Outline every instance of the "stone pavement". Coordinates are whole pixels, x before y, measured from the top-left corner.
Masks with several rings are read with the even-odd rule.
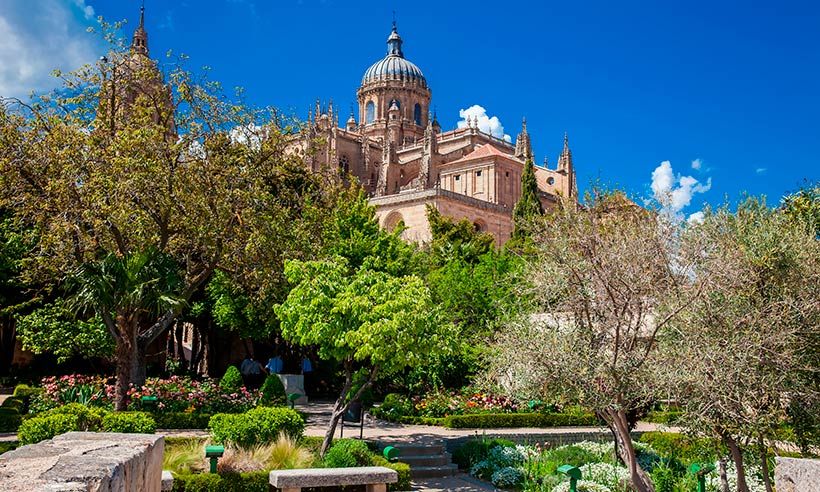
[[[416,491],[433,492],[442,492],[446,491],[463,492],[478,492],[493,491],[497,490],[490,485],[472,478],[464,474],[460,474],[450,477],[414,481],[412,490]]]

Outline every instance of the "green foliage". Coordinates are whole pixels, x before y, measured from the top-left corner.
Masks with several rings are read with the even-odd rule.
[[[293,438],[299,438],[304,430],[305,422],[301,415],[297,412],[288,408],[270,407],[258,407],[242,414],[217,414],[211,417],[208,427],[215,442],[224,444],[229,443],[244,447],[275,440],[280,433],[284,433]]]
[[[494,239],[491,234],[480,232],[470,220],[464,219],[456,222],[453,218],[443,215],[433,206],[429,204],[426,207],[426,213],[432,236],[432,240],[429,245],[433,265],[444,265],[453,261],[461,261],[471,264],[477,263],[482,255],[493,251]]]
[[[257,472],[235,473],[222,473],[218,474],[202,473],[178,474],[174,475],[173,492],[269,492],[269,471],[259,471]]]
[[[381,466],[396,470],[398,477],[398,481],[392,484],[388,484],[388,491],[406,491],[411,490],[411,472],[410,467],[408,464],[400,462],[390,462],[382,456],[378,455],[373,455],[371,463],[372,466]]]
[[[813,230],[816,236],[820,236],[820,183],[816,183],[811,185],[808,184],[796,192],[784,197],[781,202],[781,208],[790,218],[803,224],[811,230]]]
[[[601,425],[600,421],[594,414],[584,414],[580,415],[574,414],[548,413],[477,413],[479,414],[456,415],[447,416],[443,420],[443,425],[448,428],[500,428],[523,427],[549,427],[572,426],[586,426]]]
[[[535,174],[534,164],[532,159],[528,159],[524,167],[521,180],[521,195],[513,210],[513,219],[514,225],[513,238],[520,240],[530,235],[531,222],[537,217],[544,214],[543,208],[538,196],[539,192]]]
[[[242,376],[238,368],[233,365],[229,365],[219,383],[223,391],[230,392],[237,392],[244,385]]]
[[[25,401],[21,398],[12,396],[5,399],[0,407],[9,409],[13,409],[20,413],[25,413]]]
[[[260,389],[260,398],[259,403],[262,405],[266,405],[270,406],[275,405],[282,405],[286,403],[286,395],[284,386],[279,377],[275,374],[269,374],[266,378]]]
[[[0,407],[0,432],[16,432],[18,429],[22,421],[22,414],[15,408],[9,407]]]
[[[48,417],[56,415],[70,415],[76,417],[76,428],[72,430],[85,431],[99,431],[102,425],[103,419],[109,412],[101,408],[90,407],[79,403],[70,403],[46,411],[39,414],[35,417]]]
[[[19,442],[17,441],[0,441],[0,455],[8,451],[14,450],[15,449],[19,446]]]
[[[642,419],[643,421],[660,424],[675,425],[681,418],[683,413],[681,411],[669,410],[667,411],[651,411],[647,413],[646,417]]]
[[[48,353],[54,354],[59,362],[64,362],[74,356],[90,357],[111,357],[114,349],[114,341],[101,319],[95,316],[88,319],[79,319],[67,305],[64,299],[58,299],[51,303],[40,307],[25,315],[17,317],[18,336],[24,348],[37,354]]]
[[[371,413],[380,418],[393,419],[405,416],[411,416],[414,412],[414,407],[412,401],[406,396],[396,393],[390,393],[385,396],[381,405],[375,408],[371,409]]]
[[[101,426],[103,431],[108,432],[131,433],[140,433],[153,434],[156,429],[156,423],[149,413],[141,412],[111,412],[103,417]]]
[[[25,420],[20,426],[18,430],[18,439],[22,445],[33,444],[67,432],[79,430],[79,426],[78,422],[79,418],[77,415],[63,414],[48,415],[50,416],[35,417]]]
[[[32,397],[39,394],[43,393],[43,388],[37,387],[32,387],[28,385],[24,384],[19,384],[14,388],[13,396],[21,398],[27,402]]]
[[[678,433],[651,431],[642,434],[639,441],[648,445],[654,450],[662,456],[669,459],[678,461],[685,465],[697,462],[712,462],[718,455],[718,446],[716,442],[710,439],[702,438],[696,438]]]
[[[196,412],[164,412],[151,414],[154,420],[155,420],[157,429],[207,429],[211,416],[213,415]]]
[[[452,457],[453,462],[457,464],[460,469],[464,470],[468,470],[475,464],[486,459],[490,449],[498,446],[511,447],[516,444],[512,441],[500,438],[471,438],[454,450]]]
[[[323,458],[323,463],[325,467],[334,468],[348,467],[367,466],[371,464],[372,458],[372,453],[365,442],[357,439],[339,439],[334,442]]]

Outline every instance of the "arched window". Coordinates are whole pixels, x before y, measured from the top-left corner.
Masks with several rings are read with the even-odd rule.
[[[386,217],[383,223],[383,227],[387,230],[392,232],[399,224],[403,222],[402,214],[396,211],[393,211]]]
[[[417,103],[414,108],[414,120],[415,124],[421,126],[422,124],[422,114],[421,105]]]
[[[368,124],[372,123],[375,119],[375,105],[373,101],[369,101],[366,105],[365,114],[365,123]]]

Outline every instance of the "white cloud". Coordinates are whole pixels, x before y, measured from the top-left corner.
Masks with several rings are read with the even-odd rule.
[[[696,170],[700,170],[702,166],[702,161],[699,157],[691,162],[691,165],[692,169]]]
[[[509,142],[511,139],[510,135],[504,133],[504,128],[497,116],[488,116],[485,108],[479,105],[473,105],[468,108],[459,110],[459,115],[461,119],[457,124],[457,128],[463,128],[473,124],[473,119],[478,117],[478,127],[482,132],[489,133],[498,138],[501,138]]]
[[[67,2],[63,0],[38,0],[36,9],[28,0],[4,0],[0,15],[0,79],[0,96],[25,98],[31,90],[42,91],[58,86],[57,80],[50,76],[55,67],[64,70],[72,70],[95,60],[101,51],[99,39],[87,33],[88,19],[93,18],[94,9],[82,0]]]
[[[711,177],[703,184],[697,179],[691,176],[685,176],[675,175],[670,161],[664,161],[653,171],[651,187],[654,198],[663,206],[663,211],[671,215],[679,216],[683,209],[689,206],[694,195],[708,191],[711,187]]]
[[[765,167],[759,167],[755,169],[756,174],[764,174],[767,172],[767,168]]]
[[[699,211],[689,215],[687,218],[687,222],[690,224],[701,224],[704,220],[705,215],[703,211]]]
[[[74,0],[74,4],[81,10],[85,17],[85,18],[89,20],[94,18],[95,11],[90,5],[86,5],[86,0]]]

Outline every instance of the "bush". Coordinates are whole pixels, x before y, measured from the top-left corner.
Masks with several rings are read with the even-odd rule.
[[[411,490],[411,476],[410,467],[408,464],[400,462],[390,462],[382,456],[374,455],[371,462],[371,466],[381,466],[393,469],[398,473],[398,481],[392,484],[388,484],[388,491],[404,491]]]
[[[212,414],[180,412],[152,413],[151,415],[155,422],[158,429],[207,429]]]
[[[91,407],[77,403],[70,403],[38,414],[37,417],[48,417],[56,415],[68,415],[77,417],[77,424],[76,428],[71,430],[86,431],[100,431],[103,419],[108,412],[104,409]]]
[[[275,440],[280,433],[284,433],[293,438],[300,438],[304,428],[304,420],[298,412],[287,408],[273,407],[258,407],[242,414],[217,414],[211,417],[208,426],[214,441],[222,444],[232,443],[238,446],[250,446]]]
[[[371,410],[372,414],[380,418],[390,420],[414,415],[414,407],[412,401],[406,396],[396,393],[390,393],[385,396],[381,405]]]
[[[1,455],[6,452],[16,449],[18,447],[19,443],[18,441],[0,441],[0,455]]]
[[[36,387],[32,387],[28,385],[24,384],[19,384],[14,388],[13,396],[23,399],[25,401],[36,395],[43,393],[43,388]]]
[[[653,431],[644,433],[640,438],[639,441],[648,445],[659,454],[665,458],[679,461],[686,465],[696,462],[711,462],[715,460],[717,456],[716,450],[718,444],[710,439],[700,438],[694,438],[678,433],[661,432]]]
[[[112,412],[104,416],[102,420],[102,430],[108,432],[153,434],[156,429],[156,423],[152,417],[147,413],[143,412]]]
[[[505,413],[493,414],[488,413],[482,414],[453,415],[443,418],[443,426],[450,428],[499,428],[522,427],[548,427],[571,426],[586,426],[601,425],[600,421],[594,414],[584,414],[580,415],[556,413]]]
[[[78,430],[78,424],[79,418],[77,415],[63,414],[55,414],[43,417],[36,417],[25,420],[20,426],[18,430],[18,439],[22,445],[29,444],[34,444],[67,432]]]
[[[331,468],[366,466],[372,462],[372,453],[364,441],[353,439],[340,439],[335,441],[325,455],[323,461],[325,466]]]
[[[242,376],[239,370],[236,366],[230,365],[226,370],[219,384],[223,391],[230,392],[238,392],[243,386],[243,381]]]
[[[682,415],[683,412],[671,410],[672,411],[650,411],[647,415],[643,420],[647,422],[662,424],[671,425],[677,424]]]
[[[269,492],[269,472],[264,470],[259,472],[210,474],[210,473],[174,474],[173,491],[178,492]]]
[[[0,407],[0,432],[16,432],[21,424],[22,416],[19,411],[14,408],[8,407]]]
[[[5,399],[0,408],[13,409],[20,413],[25,413],[25,409],[26,407],[25,402],[22,398],[13,396]]]
[[[452,457],[454,463],[456,463],[460,469],[469,470],[474,464],[486,459],[490,449],[497,446],[512,447],[515,443],[506,439],[494,438],[491,439],[483,438],[469,440],[455,450]]]
[[[270,406],[277,405],[281,405],[285,404],[287,399],[284,386],[278,376],[274,374],[270,374],[265,379],[263,384],[260,389],[260,397],[259,404]]]

